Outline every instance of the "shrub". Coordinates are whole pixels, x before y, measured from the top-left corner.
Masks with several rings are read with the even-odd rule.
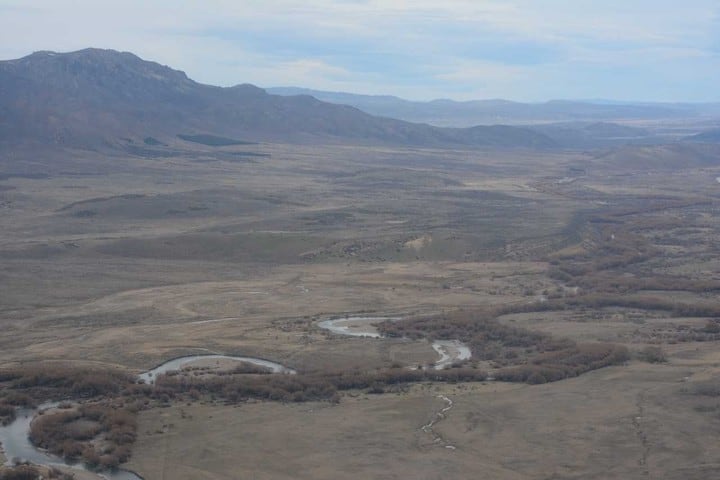
[[[645,361],[651,363],[662,363],[667,362],[667,357],[664,351],[660,347],[656,346],[649,346],[644,348],[640,354],[640,357]]]
[[[42,478],[39,471],[36,467],[28,465],[18,465],[13,467],[0,470],[0,480],[36,480]]]
[[[9,387],[16,391],[27,390],[32,398],[57,397],[74,397],[93,398],[105,395],[115,395],[135,382],[135,377],[119,370],[78,368],[55,366],[30,366],[0,371],[0,381],[9,382]]]
[[[695,395],[713,397],[720,397],[720,381],[706,381],[697,383],[691,387],[689,393]]]
[[[8,391],[0,400],[3,404],[19,407],[31,407],[35,405],[32,399],[29,395],[20,392],[12,391]]]
[[[719,334],[720,332],[720,321],[716,319],[714,320],[709,320],[706,324],[703,329],[705,333],[714,334]]]
[[[91,405],[83,405],[72,411],[65,410],[46,414],[33,421],[30,432],[30,439],[35,444],[69,460],[81,460],[93,468],[106,468],[115,467],[129,459],[129,447],[136,440],[136,416],[127,410],[101,404]],[[99,435],[104,437],[105,451],[98,451],[93,442]]]
[[[494,309],[474,311],[460,311],[434,316],[415,318],[393,322],[384,322],[378,329],[391,336],[417,338],[458,339],[469,345],[475,358],[485,360],[493,360],[501,369],[494,377],[500,380],[533,383],[556,381],[609,365],[622,363],[628,360],[629,354],[625,347],[611,344],[578,344],[570,340],[554,338],[548,335],[501,324],[495,319],[503,314],[559,308],[557,303],[546,302],[542,304],[516,305]]]

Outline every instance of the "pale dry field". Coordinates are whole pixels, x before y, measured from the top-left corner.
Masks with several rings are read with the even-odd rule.
[[[345,396],[339,405],[254,403],[231,407],[190,404],[141,414],[141,438],[130,466],[152,478],[194,478],[319,479],[368,477],[387,479],[410,478],[429,479],[452,478],[520,479],[711,478],[718,468],[717,420],[709,423],[706,414],[694,410],[696,398],[682,392],[693,384],[691,370],[684,364],[655,366],[634,363],[626,367],[612,367],[561,382],[537,386],[498,384],[468,384],[414,387],[407,393],[397,394]],[[437,443],[420,428],[446,404],[436,396],[444,393],[455,405],[434,428],[443,440]],[[698,358],[705,368],[704,375],[719,375],[717,361]]]

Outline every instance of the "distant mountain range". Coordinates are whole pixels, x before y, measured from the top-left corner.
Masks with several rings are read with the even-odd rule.
[[[291,88],[269,89],[270,93],[253,85],[244,84],[226,88],[201,84],[190,79],[183,72],[142,59],[131,53],[97,49],[86,49],[72,53],[38,52],[18,60],[0,61],[0,141],[73,146],[139,148],[153,152],[174,143],[190,142],[219,147],[257,142],[380,144],[432,147],[598,148],[630,144],[649,145],[679,140],[678,136],[660,134],[632,126],[615,124],[611,120],[679,118],[698,117],[711,128],[720,116],[720,104],[625,104],[557,101],[538,104],[526,104],[501,100],[458,102],[447,100],[413,102],[390,96],[368,96]],[[718,130],[688,137],[689,142],[720,143]],[[488,124],[454,127],[415,123],[408,120],[444,124]]]
[[[503,100],[485,100],[457,101],[442,99],[425,102],[411,101],[393,96],[356,95],[351,93],[322,91],[295,87],[277,87],[265,89],[270,93],[280,95],[310,95],[320,100],[333,103],[350,105],[371,114],[442,126],[462,127],[472,125],[504,124],[513,125],[580,121],[589,122],[608,122],[713,116],[720,117],[720,103],[695,104],[685,103],[634,103],[624,102],[555,100],[542,103],[522,103]]]
[[[184,135],[186,139],[203,139],[210,144],[231,144],[236,141],[331,142],[441,146],[554,147],[557,143],[546,135],[530,129],[510,126],[479,126],[468,128],[442,128],[372,115],[351,106],[328,103],[306,95],[288,96],[274,95],[250,84],[224,88],[200,84],[188,78],[184,73],[156,63],[143,60],[133,54],[109,50],[88,49],[70,53],[37,52],[21,59],[0,62],[0,142],[40,142],[56,144],[117,146],[123,142],[142,142],[154,148]]]

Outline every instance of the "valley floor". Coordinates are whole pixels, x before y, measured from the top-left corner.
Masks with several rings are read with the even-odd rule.
[[[181,355],[214,353],[267,358],[302,372],[351,371],[434,363],[438,357],[427,338],[353,338],[333,335],[317,326],[322,319],[355,314],[415,319],[452,312],[497,312],[497,324],[569,342],[618,344],[629,348],[630,361],[556,382],[533,385],[495,381],[398,385],[376,394],[365,390],[342,391],[338,402],[229,402],[209,396],[141,411],[129,467],[147,479],[419,478],[556,479],[711,479],[718,471],[720,419],[720,337],[714,329],[720,314],[720,258],[715,240],[720,232],[718,167],[620,172],[583,152],[449,151],[338,146],[260,145],[264,158],[230,162],[232,147],[200,147],[171,158],[61,151],[42,160],[49,175],[39,178],[17,171],[0,182],[0,368],[94,366],[119,368],[134,374]],[[468,363],[491,374],[521,362],[531,353],[493,343]],[[4,174],[16,167],[0,162]],[[78,174],[92,164],[93,175]],[[421,429],[435,418],[430,432]]]

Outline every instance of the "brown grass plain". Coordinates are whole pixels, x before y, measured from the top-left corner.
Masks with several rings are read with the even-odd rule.
[[[574,341],[618,343],[632,351],[632,361],[556,382],[532,386],[499,382],[413,384],[375,395],[364,391],[344,391],[338,403],[312,402],[295,404],[255,401],[232,405],[208,398],[140,411],[137,440],[128,466],[147,479],[306,478],[484,478],[501,479],[710,478],[720,470],[717,460],[720,413],[716,397],[696,393],[695,386],[720,381],[718,341],[702,332],[714,316],[686,315],[634,299],[661,298],[680,305],[717,305],[717,291],[698,281],[720,281],[718,255],[720,169],[712,167],[624,172],[582,152],[482,151],[266,144],[256,148],[271,156],[239,162],[216,158],[216,151],[230,152],[236,147],[187,147],[184,153],[170,159],[61,150],[33,160],[47,178],[8,177],[0,191],[0,368],[42,365],[118,367],[135,374],[176,356],[211,352],[255,356],[274,360],[301,371],[347,370],[430,363],[437,357],[427,340],[345,338],[317,329],[318,319],[349,314],[413,317],[513,305],[529,310],[500,316],[497,322]],[[647,346],[660,346],[668,361],[651,365],[641,359]],[[428,434],[422,429],[446,404],[441,394],[453,404]],[[594,294],[623,299],[618,305],[582,303]],[[662,277],[663,283],[646,290],[643,281]],[[472,362],[493,371],[493,361]],[[558,308],[542,311],[549,300]]]

